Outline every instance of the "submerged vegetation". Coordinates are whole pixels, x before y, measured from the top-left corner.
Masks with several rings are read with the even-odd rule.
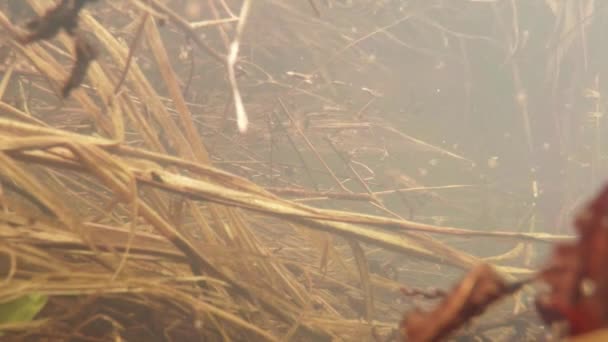
[[[608,170],[603,72],[608,71],[603,41],[608,5],[594,0],[453,0],[233,0],[26,0],[0,2],[0,334],[12,341],[258,341],[400,341],[399,323],[406,311],[435,304],[456,279],[483,261],[495,266],[492,271],[513,284],[528,279],[545,259],[551,243],[569,240],[571,213],[603,182]],[[538,340],[545,333],[530,301],[535,290],[526,288],[457,334],[500,341]]]

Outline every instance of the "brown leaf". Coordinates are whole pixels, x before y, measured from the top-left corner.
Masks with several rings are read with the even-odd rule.
[[[481,264],[473,269],[443,300],[433,311],[428,312],[416,311],[407,315],[401,325],[407,336],[407,341],[439,341],[448,336],[467,322],[472,318],[483,313],[488,306],[499,299],[518,290],[526,282],[520,282],[512,284],[506,284],[502,278],[487,264]]]

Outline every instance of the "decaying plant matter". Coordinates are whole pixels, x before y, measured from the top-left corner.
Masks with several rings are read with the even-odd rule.
[[[579,215],[576,221],[576,226],[579,237],[576,243],[563,244],[556,246],[548,267],[540,272],[537,278],[549,286],[549,293],[541,293],[537,300],[537,309],[544,321],[550,325],[565,323],[566,336],[576,336],[608,327],[608,271],[605,266],[608,259],[608,185]],[[487,265],[483,264],[473,269],[445,298],[432,312],[423,312],[416,311],[407,314],[402,324],[407,341],[438,341],[442,340],[476,316],[482,314],[487,307],[506,296],[514,293],[529,281],[522,281],[508,284]]]
[[[519,282],[512,284],[508,284],[485,263],[476,267],[459,283],[457,287],[448,294],[434,311],[426,313],[417,311],[408,313],[403,324],[403,329],[409,341],[440,341],[474,317],[480,315],[492,303],[520,289],[527,282]]]
[[[40,17],[29,21],[26,25],[28,32],[15,36],[16,39],[23,44],[27,44],[42,40],[47,40],[55,37],[62,29],[74,38],[75,62],[69,76],[62,87],[61,93],[64,98],[68,96],[72,90],[80,85],[84,79],[88,68],[91,61],[95,59],[97,54],[93,44],[86,39],[83,35],[78,33],[77,29],[80,11],[87,2],[93,2],[98,0],[62,0],[56,6],[49,9]]]
[[[26,44],[42,40],[47,40],[56,36],[62,28],[71,36],[76,35],[76,30],[78,25],[79,13],[87,2],[93,2],[98,0],[62,0],[53,7],[49,9],[40,17],[29,21],[26,25],[29,32],[18,39],[23,43]]]
[[[541,279],[551,287],[549,293],[541,295],[537,301],[538,310],[546,323],[551,324],[566,322],[568,336],[576,336],[608,327],[608,272],[606,266],[608,255],[608,188],[607,186],[589,206],[577,216],[576,225],[579,240],[575,243],[558,245],[554,250],[550,265],[547,271],[541,272]]]
[[[62,95],[64,98],[68,96],[73,89],[78,87],[83,81],[86,75],[86,73],[91,62],[95,59],[97,54],[93,45],[88,41],[81,37],[75,38],[75,45],[76,59],[69,76],[62,88]]]

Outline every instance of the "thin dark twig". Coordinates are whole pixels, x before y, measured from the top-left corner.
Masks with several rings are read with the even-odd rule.
[[[369,187],[367,183],[363,180],[359,174],[354,168],[349,160],[344,156],[345,152],[339,150],[332,141],[328,137],[324,137],[326,141],[335,153],[339,158],[348,168],[355,177],[357,181],[366,191],[370,195],[370,199],[375,202],[380,203],[375,197],[373,191]]]
[[[289,119],[292,124],[298,133],[304,140],[305,142],[319,161],[328,172],[339,187],[344,191],[349,192],[353,192],[344,186],[344,185],[339,179],[320,154],[309,139],[296,122],[288,109],[280,98],[277,99],[284,113]]]
[[[190,51],[189,55],[190,59],[190,64],[189,69],[188,78],[184,87],[183,94],[183,98],[187,98],[188,93],[194,77],[196,66],[195,58],[194,56],[194,52]]]
[[[315,190],[319,191],[319,187],[312,174],[308,165],[302,155],[297,146],[290,135],[286,127],[283,125],[278,116],[275,112],[272,112],[278,126],[284,131],[287,138],[292,148],[296,153],[309,179]]]
[[[149,13],[142,14],[142,16],[139,24],[137,28],[135,36],[130,45],[126,63],[122,71],[121,76],[118,82],[115,87],[114,94],[117,95],[126,78],[126,76],[130,68],[131,63],[136,50],[139,45],[146,22],[149,17]]]
[[[272,127],[271,118],[269,115],[266,121],[268,128],[270,138],[269,141],[269,155],[270,177],[270,183],[273,187],[274,185],[273,159],[274,143],[274,133]]]

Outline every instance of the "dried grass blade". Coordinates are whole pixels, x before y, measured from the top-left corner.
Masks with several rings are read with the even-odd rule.
[[[365,302],[365,317],[368,322],[372,322],[374,315],[374,302],[372,285],[370,279],[369,270],[368,265],[367,258],[364,251],[358,242],[354,240],[350,240],[349,244],[353,253],[359,274],[361,283],[361,288],[364,294]]]
[[[8,155],[4,152],[0,152],[0,173],[4,175],[5,178],[16,183],[18,187],[30,194],[36,194],[36,199],[43,205],[51,211],[53,215],[63,222],[69,229],[75,229],[75,219],[71,214],[68,209],[62,206],[60,200],[45,187],[40,184],[36,179],[22,168]]]
[[[196,155],[198,160],[202,162],[207,162],[209,158],[208,154],[204,147],[193,121],[192,116],[186,104],[178,84],[177,77],[172,67],[168,56],[163,44],[155,22],[152,20],[145,25],[145,31],[147,40],[151,48],[171,97],[180,116],[181,122],[185,130],[185,134],[189,143],[190,147]]]

